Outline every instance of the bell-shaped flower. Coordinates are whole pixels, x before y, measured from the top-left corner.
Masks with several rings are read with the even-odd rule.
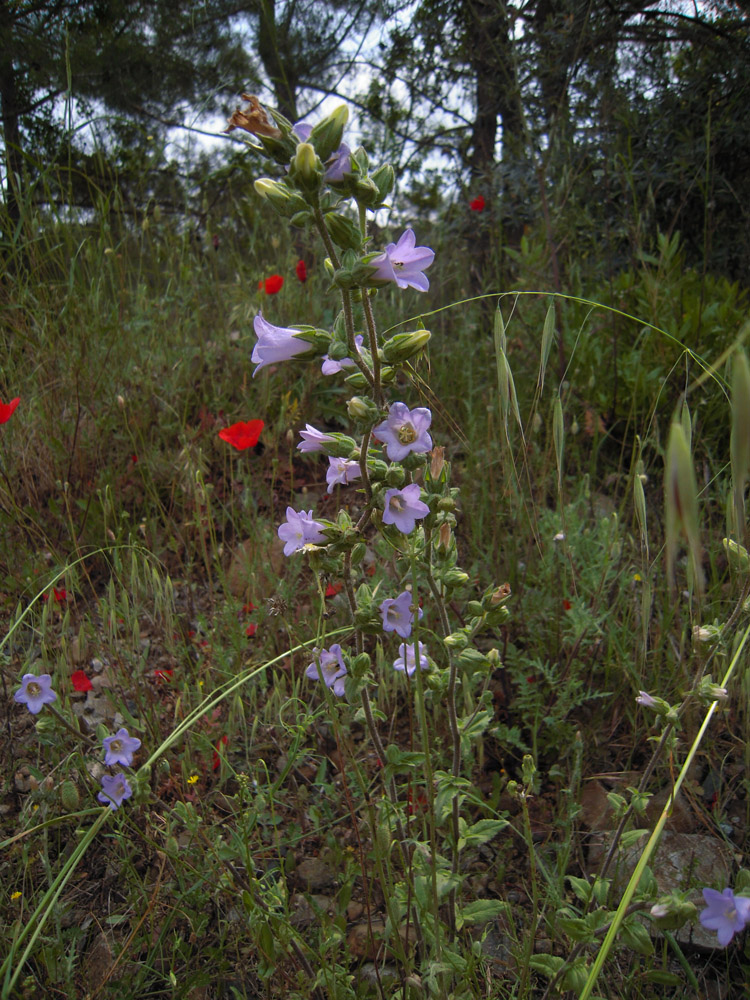
[[[372,433],[374,438],[386,444],[387,455],[390,461],[401,461],[411,452],[422,453],[431,451],[433,443],[428,430],[431,423],[431,412],[428,408],[420,407],[410,410],[402,401],[391,404],[387,419],[375,427]]]
[[[299,336],[300,331],[290,328],[284,328],[273,325],[263,318],[262,313],[258,313],[254,320],[254,329],[258,339],[251,357],[252,362],[257,366],[253,374],[254,377],[262,367],[291,359],[311,350],[311,345]]]
[[[388,598],[381,603],[379,608],[382,618],[384,631],[395,631],[401,638],[409,638],[414,620],[413,601],[412,592],[404,590],[396,599]],[[423,615],[421,607],[418,611],[420,620]]]
[[[345,357],[339,361],[331,360],[327,354],[322,357],[322,365],[321,370],[324,375],[336,374],[346,368],[351,368],[355,367],[355,363],[351,358]],[[364,336],[360,334],[355,336],[355,346],[360,353],[364,340]]]
[[[102,784],[102,788],[97,797],[102,804],[107,805],[114,811],[121,805],[124,800],[132,797],[132,790],[126,777],[121,773],[113,775],[103,775],[101,780]]]
[[[700,914],[699,919],[704,928],[717,931],[718,942],[721,947],[726,947],[732,939],[735,933],[741,932],[750,921],[750,898],[742,896],[736,896],[730,888],[726,888],[721,893],[713,889],[705,888],[702,893],[707,906]]]
[[[429,281],[423,272],[432,264],[435,255],[433,250],[427,247],[417,247],[414,231],[408,228],[396,244],[392,243],[385,247],[384,252],[369,261],[369,266],[375,270],[371,277],[376,280],[395,282],[399,288],[411,287],[420,291],[428,291]]]
[[[345,680],[347,669],[343,658],[340,644],[332,644],[329,650],[314,648],[315,661],[309,664],[305,671],[305,676],[313,680],[322,679],[328,688],[333,690],[334,694],[339,697],[344,696]]]
[[[325,536],[322,532],[323,524],[314,520],[312,510],[297,512],[289,505],[286,512],[287,521],[279,527],[277,533],[279,538],[285,542],[284,553],[287,557],[296,552],[301,551],[310,545],[325,544],[326,540]]]
[[[416,664],[414,644],[402,643],[399,647],[399,657],[394,661],[393,666],[396,671],[404,672],[410,677],[416,672],[417,662]],[[429,669],[429,664],[426,653],[426,646],[421,642],[419,642],[419,665],[421,670],[425,670]]]
[[[400,531],[405,534],[409,534],[415,527],[416,519],[425,517],[430,511],[428,505],[419,499],[420,495],[420,488],[418,484],[411,484],[401,489],[391,489],[386,491],[383,518],[384,524],[393,524]]]
[[[125,727],[119,729],[114,736],[105,737],[102,742],[105,753],[105,764],[110,767],[117,764],[128,767],[132,764],[134,753],[141,747],[141,740],[136,737],[131,737]]]
[[[52,682],[50,674],[46,673],[39,675],[28,673],[23,675],[21,688],[14,695],[14,699],[17,703],[26,704],[31,714],[38,714],[44,705],[57,701],[57,695],[51,686]]]
[[[301,443],[297,445],[297,449],[304,453],[321,451],[325,450],[325,445],[335,442],[335,437],[318,430],[311,425],[306,424],[306,429],[300,432]]]
[[[329,468],[326,474],[326,479],[328,486],[327,492],[332,493],[336,485],[345,485],[362,476],[359,462],[331,456],[329,459]]]

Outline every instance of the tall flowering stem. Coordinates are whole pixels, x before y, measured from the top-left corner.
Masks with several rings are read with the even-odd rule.
[[[374,398],[376,405],[383,407],[383,395],[381,379],[381,367],[378,352],[378,342],[377,331],[370,298],[367,292],[363,290],[362,299],[363,311],[365,316],[369,337],[373,368],[373,382]]]

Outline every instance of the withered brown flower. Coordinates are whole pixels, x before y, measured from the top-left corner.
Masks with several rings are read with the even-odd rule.
[[[228,134],[238,127],[253,134],[276,138],[281,138],[283,134],[273,123],[256,96],[243,93],[241,98],[247,102],[247,105],[234,111],[224,132]]]

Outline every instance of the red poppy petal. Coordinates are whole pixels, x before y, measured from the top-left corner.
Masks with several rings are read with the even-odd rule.
[[[472,211],[481,212],[485,209],[485,200],[483,196],[479,195],[470,202],[469,206]]]
[[[77,670],[71,676],[71,680],[74,690],[80,692],[85,692],[91,690],[93,686],[91,681],[83,670]]]
[[[300,282],[304,283],[307,279],[307,271],[305,261],[301,258],[297,263],[295,270],[296,270],[296,274]]]
[[[264,420],[257,419],[246,422],[238,422],[228,427],[221,429],[218,433],[219,438],[223,440],[239,450],[245,450],[257,444],[260,434],[264,427]]]
[[[266,294],[275,294],[279,292],[283,286],[284,280],[283,276],[276,274],[274,274],[265,279],[264,285]]]
[[[20,400],[20,397],[16,397],[7,404],[0,403],[0,424],[7,422],[10,418],[19,404]]]

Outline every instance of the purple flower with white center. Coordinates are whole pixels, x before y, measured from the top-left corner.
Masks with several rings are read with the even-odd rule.
[[[360,463],[337,457],[329,457],[329,468],[326,474],[326,480],[328,484],[328,493],[332,493],[336,485],[345,485],[360,477],[361,475]]]
[[[707,906],[700,914],[699,918],[702,925],[707,929],[716,931],[720,946],[725,947],[729,944],[735,934],[743,930],[750,919],[750,898],[739,896],[735,896],[731,888],[726,888],[721,893],[713,889],[707,888],[702,891]]]
[[[141,740],[136,737],[131,737],[126,728],[120,728],[114,736],[105,737],[102,742],[105,753],[105,765],[110,766],[117,764],[124,766],[131,766],[134,754],[141,747]]]
[[[381,603],[379,608],[383,622],[383,628],[386,632],[394,631],[403,638],[409,638],[414,620],[413,597],[410,591],[404,591],[395,599],[386,599]],[[420,620],[424,615],[420,607],[418,612]]]
[[[334,644],[328,650],[314,648],[315,660],[309,664],[305,671],[305,676],[314,680],[322,678],[327,687],[331,689],[337,697],[343,697],[345,690],[345,679],[347,671],[343,658],[340,644]]]
[[[323,526],[320,522],[314,520],[312,510],[297,512],[289,505],[286,512],[287,522],[278,528],[278,537],[285,542],[284,553],[287,556],[304,549],[309,545],[325,544],[326,540],[325,536],[322,532]]]
[[[416,519],[425,517],[430,511],[428,505],[419,499],[420,495],[420,488],[418,484],[411,484],[401,489],[391,489],[386,491],[383,518],[384,524],[393,524],[400,531],[405,534],[409,534],[415,527]]]
[[[335,440],[332,436],[318,430],[306,423],[306,430],[299,432],[303,442],[297,445],[297,449],[304,453],[311,452],[315,452],[325,450],[325,444],[334,442]]]
[[[656,699],[648,693],[644,691],[639,691],[639,695],[635,699],[636,703],[647,708],[655,708],[657,704]]]
[[[284,328],[273,325],[263,318],[262,313],[258,313],[254,319],[254,330],[258,339],[251,356],[251,361],[257,365],[253,374],[253,378],[263,366],[289,360],[310,350],[312,345],[296,336],[300,331],[290,328]]]
[[[132,796],[132,790],[128,781],[124,774],[119,773],[114,775],[104,775],[101,780],[102,788],[97,797],[100,802],[105,805],[109,805],[114,812],[124,801]]]
[[[326,161],[326,180],[333,183],[343,181],[345,173],[351,173],[351,151],[348,145],[342,142],[337,151]],[[302,121],[293,126],[293,132],[302,142],[307,142],[314,127],[306,122]]]
[[[398,287],[404,289],[410,286],[418,291],[428,291],[429,281],[423,272],[432,264],[435,254],[429,247],[417,247],[414,231],[408,228],[396,244],[388,244],[383,253],[372,259],[369,263],[375,270],[373,278],[396,283]]]
[[[327,354],[323,356],[321,370],[324,375],[336,374],[344,369],[355,367],[355,363],[351,358],[345,357],[339,361],[331,360]],[[360,334],[355,336],[355,345],[359,354],[364,341],[364,336]]]
[[[411,452],[420,453],[429,452],[434,444],[428,431],[431,423],[431,412],[428,408],[420,407],[410,410],[402,401],[391,404],[387,419],[373,429],[373,437],[386,444],[387,457],[392,461],[401,461]]]
[[[404,672],[410,677],[416,672],[416,665],[414,644],[402,643],[399,647],[399,658],[394,661],[393,666],[396,671]],[[426,646],[421,642],[419,642],[419,665],[422,670],[430,669],[426,653]]]
[[[47,673],[39,675],[28,673],[23,675],[21,688],[14,695],[14,701],[26,705],[32,714],[38,714],[44,705],[57,701],[57,695],[51,686],[52,682],[51,675]]]

